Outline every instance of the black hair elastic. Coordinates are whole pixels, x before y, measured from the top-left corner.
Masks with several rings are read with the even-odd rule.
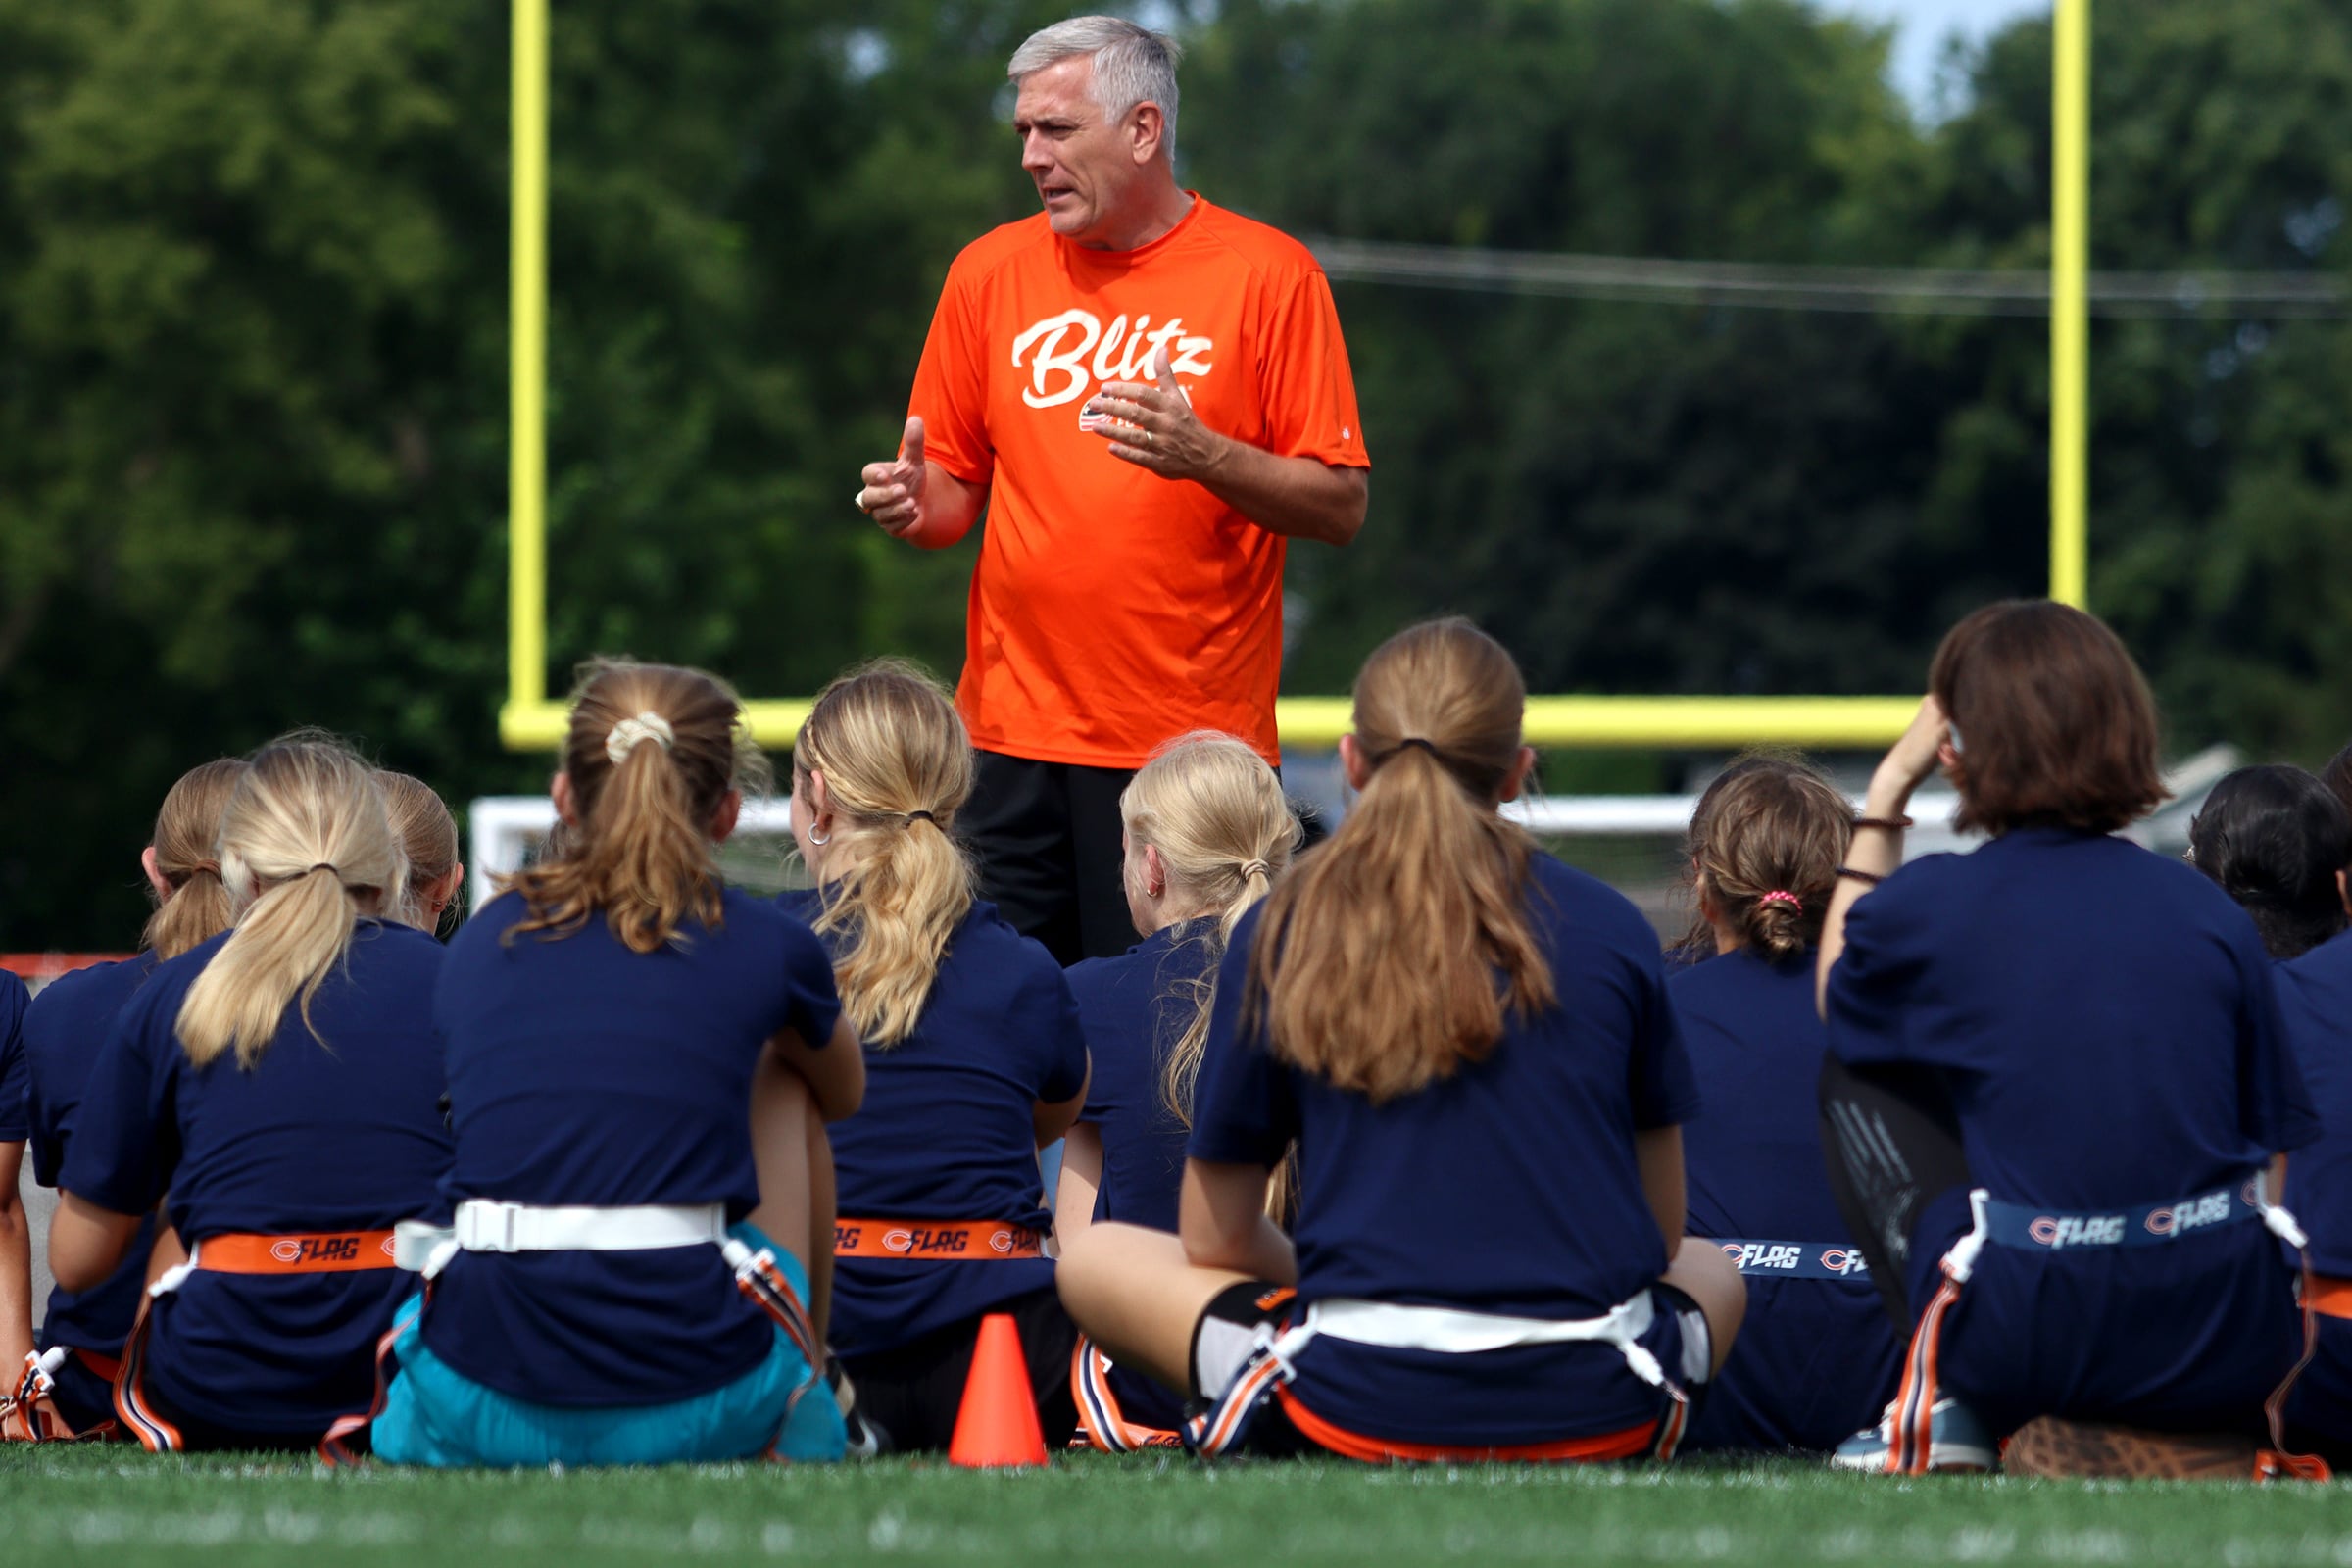
[[[1392,758],[1407,748],[1419,748],[1441,761],[1445,760],[1438,748],[1427,738],[1416,736],[1403,739],[1386,755]]]
[[[928,810],[917,810],[906,813],[902,817],[902,821],[907,825],[911,825],[917,821],[931,822],[936,827],[937,822],[933,813]]]

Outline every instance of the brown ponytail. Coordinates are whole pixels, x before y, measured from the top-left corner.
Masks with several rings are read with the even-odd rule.
[[[1552,1006],[1557,993],[1525,907],[1537,847],[1528,833],[1501,817],[1494,806],[1520,756],[1525,683],[1506,650],[1466,620],[1453,618],[1411,626],[1375,650],[1356,678],[1353,702],[1354,744],[1371,771],[1359,799],[1331,839],[1274,888],[1252,949],[1243,1015],[1264,1025],[1275,1057],[1378,1103],[1417,1091],[1487,1055],[1503,1034],[1506,1020]]]
[[[838,678],[820,693],[796,741],[792,765],[797,792],[812,773],[822,773],[836,823],[816,931],[850,933],[856,942],[834,963],[843,1005],[866,1046],[883,1049],[906,1039],[919,1019],[951,936],[974,903],[974,875],[968,859],[950,835],[954,817],[971,794],[975,767],[966,731],[948,695],[911,663],[883,659]]]
[[[1691,823],[1690,851],[1698,896],[1737,936],[1740,945],[1777,963],[1818,946],[1836,875],[1853,834],[1852,803],[1810,766],[1794,759],[1761,756],[1740,759],[1702,800]]]
[[[722,921],[721,885],[711,834],[714,818],[731,789],[766,787],[766,761],[741,731],[739,701],[716,677],[689,668],[600,660],[589,665],[574,702],[563,757],[577,821],[562,837],[562,855],[503,880],[525,901],[525,916],[507,936],[543,931],[559,936],[574,931],[601,910],[614,936],[633,953],[652,953],[678,939],[679,927],[690,918],[714,931]]]
[[[201,764],[181,777],[165,797],[156,821],[152,843],[156,869],[170,890],[145,924],[140,946],[165,959],[177,956],[229,928],[235,916],[220,864],[219,837],[222,814],[247,765],[241,759],[220,759]]]

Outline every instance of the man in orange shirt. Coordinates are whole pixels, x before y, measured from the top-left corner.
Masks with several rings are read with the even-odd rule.
[[[976,792],[962,818],[988,892],[1010,921],[1068,961],[1122,952],[1136,940],[1120,881],[1119,791],[1159,744],[1195,728],[1231,731],[1279,763],[1274,706],[1280,675],[1282,571],[1289,538],[1348,544],[1365,516],[1368,466],[1347,356],[1327,280],[1307,250],[1278,231],[1217,208],[1177,184],[1171,160],[1177,108],[1174,40],[1111,17],[1079,17],[1035,33],[1011,57],[1015,129],[1045,211],[981,237],[953,264],[922,353],[899,458],[865,466],[857,502],[886,531],[925,549],[950,546],[989,515],[971,586],[959,708],[981,756]]]

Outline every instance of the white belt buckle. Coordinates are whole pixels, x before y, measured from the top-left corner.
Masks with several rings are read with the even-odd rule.
[[[513,1253],[518,1250],[515,1235],[521,1204],[474,1199],[461,1207],[458,1240],[465,1250]]]

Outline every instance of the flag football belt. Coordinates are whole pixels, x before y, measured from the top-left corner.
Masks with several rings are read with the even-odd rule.
[[[363,1271],[396,1267],[394,1231],[384,1230],[296,1235],[230,1234],[208,1237],[197,1243],[186,1266],[195,1270],[245,1275],[267,1275]]]
[[[2087,1248],[2134,1248],[2163,1246],[2191,1235],[2279,1213],[2263,1200],[2260,1181],[2250,1177],[2187,1198],[2162,1203],[2090,1211],[2054,1210],[1987,1199],[1984,1205],[1984,1234],[1986,1241],[2011,1249],[2051,1252]]]
[[[16,1384],[0,1386],[0,1442],[65,1442],[100,1440],[112,1434],[115,1423],[104,1420],[88,1431],[74,1432],[48,1400],[56,1386],[55,1376],[70,1358],[77,1359],[94,1372],[101,1372],[111,1384],[118,1365],[113,1358],[75,1348],[57,1346],[45,1351],[28,1352]]]
[[[1746,1278],[1827,1280],[1868,1277],[1868,1265],[1860,1250],[1846,1243],[1809,1243],[1719,1238],[1716,1243]]]
[[[987,1221],[957,1222],[894,1219],[841,1218],[835,1225],[834,1255],[838,1258],[871,1259],[888,1258],[947,1260],[951,1261],[1041,1259],[1046,1233],[1005,1222]]]
[[[115,1387],[116,1411],[125,1426],[150,1451],[176,1451],[185,1446],[181,1432],[154,1404],[146,1391],[147,1351],[153,1307],[199,1273],[244,1276],[285,1276],[389,1270],[398,1266],[396,1232],[372,1230],[330,1233],[268,1235],[222,1234],[199,1239],[185,1261],[165,1271],[148,1287],[123,1350]]]
[[[472,1199],[458,1203],[448,1229],[409,1220],[397,1227],[399,1265],[433,1277],[459,1251],[502,1253],[552,1251],[609,1251],[647,1250],[701,1245],[723,1246],[728,1239],[724,1206],[717,1204],[600,1206],[584,1205],[535,1205]]]
[[[1315,1338],[1327,1337],[1375,1348],[1466,1355],[1528,1346],[1592,1343],[1614,1345],[1637,1377],[1672,1396],[1672,1411],[1659,1426],[1657,1453],[1669,1457],[1688,1414],[1687,1396],[1641,1340],[1656,1321],[1652,1290],[1648,1288],[1599,1317],[1578,1320],[1521,1318],[1433,1306],[1339,1298],[1310,1303],[1303,1320],[1277,1333],[1272,1324],[1259,1324],[1257,1345],[1224,1394],[1205,1412],[1187,1421],[1186,1444],[1204,1457],[1229,1452],[1241,1442],[1256,1411],[1295,1379],[1297,1358]],[[1299,1407],[1286,1402],[1296,1421]]]
[[[1088,1446],[1102,1452],[1126,1452],[1141,1448],[1182,1446],[1182,1436],[1176,1431],[1156,1428],[1128,1419],[1109,1378],[1113,1362],[1091,1339],[1081,1333],[1073,1348],[1070,1385],[1077,1412],[1077,1429],[1071,1447]]]
[[[2075,1249],[2149,1247],[2254,1218],[2295,1252],[2307,1278],[2300,1305],[2305,1329],[2304,1352],[2264,1403],[2273,1446],[2256,1455],[2255,1478],[2328,1479],[2326,1460],[2291,1452],[2285,1442],[2284,1407],[2294,1384],[2317,1350],[2317,1306],[2302,1257],[2309,1241],[2292,1213],[2269,1200],[2267,1171],[2256,1170],[2226,1186],[2170,1203],[2087,1212],[2053,1211],[1994,1200],[1982,1187],[1969,1193],[1974,1227],[1948,1250],[1938,1264],[1943,1278],[1913,1331],[1896,1396],[1886,1416],[1889,1438],[1886,1468],[1889,1474],[1924,1474],[1933,1466],[1935,1407],[1941,1396],[1939,1370],[1943,1330],[1987,1243],[2021,1250],[2051,1252]]]
[[[808,1372],[789,1396],[781,1429],[802,1397],[821,1385],[825,1354],[812,1330],[805,1304],[767,1248],[756,1251],[730,1233],[722,1204],[656,1205],[534,1205],[469,1199],[457,1204],[450,1228],[404,1220],[395,1231],[398,1267],[421,1274],[428,1301],[433,1282],[459,1252],[643,1251],[714,1245],[733,1273],[738,1290],[768,1316],[800,1353]],[[329,1464],[354,1464],[361,1455],[363,1437],[384,1406],[387,1387],[386,1365],[407,1314],[378,1341],[376,1395],[370,1409],[336,1419],[318,1446],[319,1456]]]

